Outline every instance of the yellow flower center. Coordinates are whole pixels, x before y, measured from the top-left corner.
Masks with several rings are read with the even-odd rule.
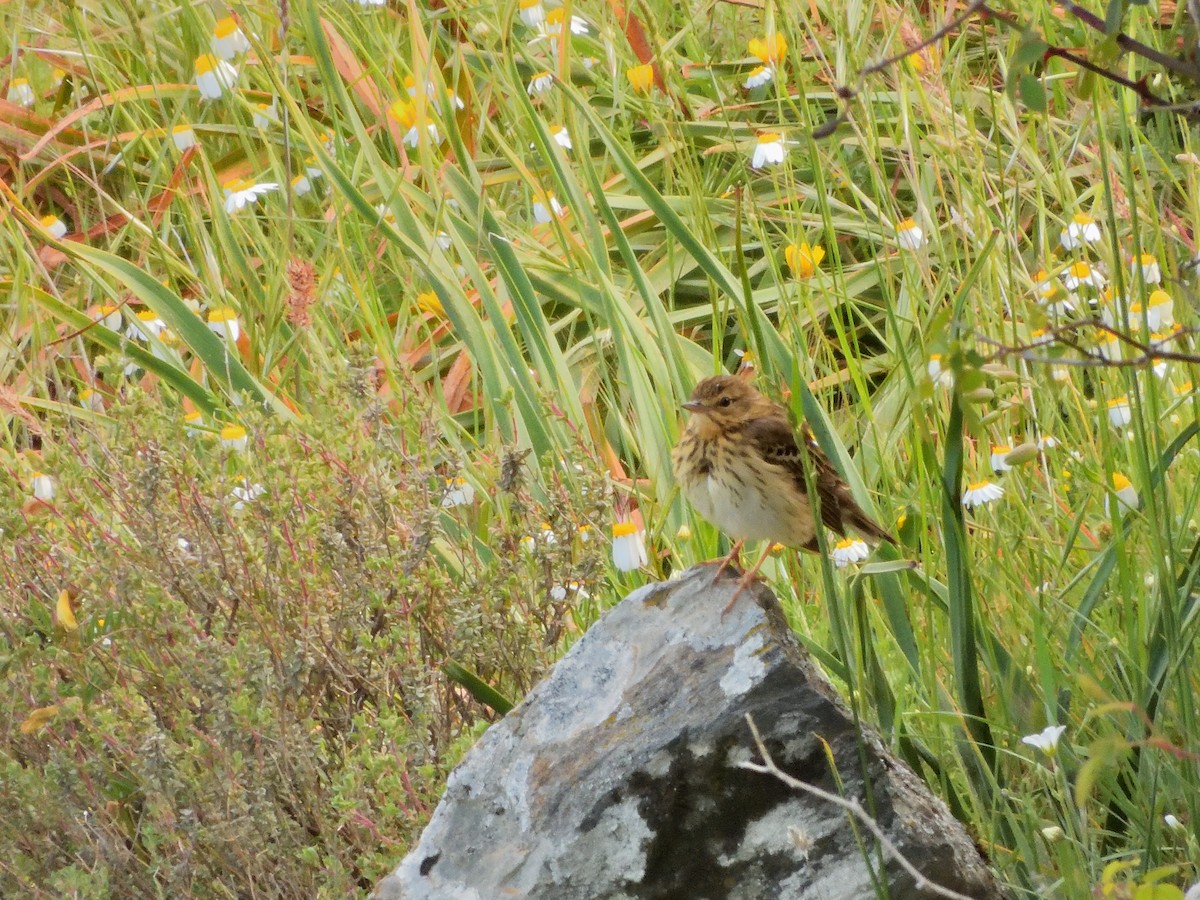
[[[222,440],[227,441],[241,440],[247,436],[246,429],[239,425],[231,424],[225,426],[221,429],[220,436]]]
[[[638,530],[637,526],[632,521],[616,522],[612,530],[612,534],[613,538],[627,537],[636,534]]]
[[[226,17],[217,22],[214,27],[214,36],[220,39],[227,38],[239,30],[239,26],[233,17]]]
[[[218,59],[212,54],[204,54],[196,58],[195,65],[195,71],[198,76],[210,73],[213,70],[218,67]]]

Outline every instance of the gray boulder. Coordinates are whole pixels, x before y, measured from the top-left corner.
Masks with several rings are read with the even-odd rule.
[[[773,594],[762,585],[746,590],[726,617],[721,614],[738,582],[730,576],[712,585],[712,567],[697,567],[677,581],[647,586],[632,593],[594,625],[513,712],[489,729],[448,780],[446,792],[416,847],[373,893],[375,900],[448,900],[648,898],[772,898],[870,898],[878,895],[873,878],[886,883],[890,900],[935,896],[897,863],[846,810],[739,764],[760,759],[745,719],[750,713],[775,764],[799,780],[864,804],[894,847],[930,881],[972,898],[1000,898],[1000,888],[963,828],[908,767],[885,748],[874,733],[861,730],[795,639]]]

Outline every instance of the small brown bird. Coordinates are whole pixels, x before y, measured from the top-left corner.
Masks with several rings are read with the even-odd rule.
[[[806,478],[804,455],[812,472],[823,524],[843,536],[849,526],[868,538],[895,543],[891,535],[868,516],[854,500],[848,487],[805,428],[799,441],[785,411],[742,379],[732,376],[716,376],[699,381],[684,408],[693,414],[673,454],[674,471],[684,493],[697,510],[738,542],[717,573],[736,558],[745,540],[765,540],[811,551],[818,551],[816,526]],[[749,584],[771,548],[743,578],[742,588]]]

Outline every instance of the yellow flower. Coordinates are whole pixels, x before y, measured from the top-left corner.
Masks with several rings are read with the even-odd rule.
[[[806,279],[814,275],[825,254],[825,250],[820,246],[811,246],[806,241],[799,244],[793,244],[786,247],[785,256],[789,268],[797,278]]]
[[[418,294],[415,301],[417,306],[421,311],[432,314],[436,317],[441,318],[445,318],[445,311],[436,293],[432,291],[425,291]]]
[[[389,115],[401,125],[406,131],[402,141],[408,146],[415,148],[419,143],[420,134],[417,124],[417,110],[415,104],[407,100],[397,100],[389,109]],[[434,123],[430,122],[425,126],[431,141],[434,145],[441,145],[441,137]]]
[[[750,40],[748,44],[748,52],[759,59],[765,64],[775,64],[781,61],[785,55],[788,47],[787,42],[783,35],[777,33],[768,35],[763,38],[755,38]]]
[[[652,64],[646,63],[627,69],[626,73],[629,81],[632,87],[636,92],[644,94],[649,94],[652,88],[654,81],[654,76]]]

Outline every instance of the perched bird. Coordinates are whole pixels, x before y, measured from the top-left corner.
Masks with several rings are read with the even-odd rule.
[[[805,472],[805,456],[817,492],[822,524],[844,536],[849,526],[866,537],[895,544],[894,538],[859,507],[846,484],[805,427],[799,439],[784,410],[745,381],[734,376],[715,376],[699,381],[684,409],[693,413],[673,454],[674,471],[685,496],[702,515],[737,540],[732,552],[718,570],[718,575],[735,558],[746,540],[765,540],[811,551],[818,551],[817,527]],[[767,552],[743,578],[742,587],[749,584],[766,557]]]

